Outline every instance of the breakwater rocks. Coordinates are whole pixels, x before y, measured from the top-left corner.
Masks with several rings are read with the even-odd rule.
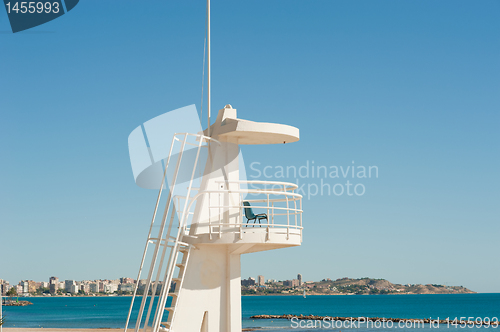
[[[249,317],[252,319],[285,319],[290,320],[295,319],[299,320],[332,321],[346,321],[352,324],[364,324],[380,322],[384,323],[387,322],[419,324],[443,324],[464,327],[468,325],[470,326],[479,325],[486,325],[499,326],[499,321],[495,318],[489,319],[487,318],[483,320],[478,318],[477,320],[463,320],[452,318],[444,320],[424,319],[393,318],[369,317],[341,317],[329,316],[307,315],[297,315],[286,314],[282,315],[256,315]]]
[[[33,303],[28,301],[6,301],[2,304],[5,306],[24,306],[33,305]]]

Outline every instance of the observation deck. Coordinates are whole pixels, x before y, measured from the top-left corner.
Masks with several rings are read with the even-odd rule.
[[[184,223],[183,236],[183,241],[196,246],[203,245],[231,245],[236,253],[246,253],[276,249],[300,245],[302,241],[302,196],[295,192],[297,185],[285,182],[263,181],[215,181],[221,189],[203,191],[195,194],[188,202],[188,220]],[[202,201],[206,204],[205,209],[209,211],[206,219],[193,222],[194,206]],[[265,214],[266,219],[258,220],[249,220],[245,214],[245,212],[257,215]],[[177,196],[178,206],[181,206],[185,197]],[[247,202],[247,207],[242,202]]]

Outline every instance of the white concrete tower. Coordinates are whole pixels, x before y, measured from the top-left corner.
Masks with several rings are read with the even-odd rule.
[[[297,186],[291,183],[267,181],[248,181],[240,177],[239,156],[239,145],[276,144],[291,143],[299,140],[299,129],[288,125],[257,122],[238,119],[236,110],[227,104],[218,114],[217,119],[210,129],[211,137],[206,136],[208,129],[203,133],[178,134],[171,144],[183,144],[175,158],[172,148],[166,163],[167,173],[172,173],[167,201],[157,236],[149,234],[144,255],[146,258],[149,244],[154,245],[148,277],[144,280],[143,299],[139,308],[131,306],[130,312],[139,310],[134,331],[215,332],[240,332],[242,328],[240,258],[242,254],[301,245],[302,238],[302,196],[294,192]],[[199,188],[194,188],[200,152],[204,146],[208,152],[201,175],[198,179]],[[181,173],[180,168],[192,176],[176,187]],[[186,145],[199,146],[191,150],[191,160],[183,150]],[[188,188],[182,197],[176,194],[177,187]],[[194,162],[193,168],[181,161],[182,157]],[[155,217],[150,229],[155,229]],[[176,166],[175,171],[167,170]]]
[[[238,119],[236,110],[229,105],[220,110],[213,125],[211,119],[210,0],[207,0],[207,84],[208,128],[204,131],[193,129],[192,124],[199,121],[190,119],[189,107],[171,112],[174,116],[163,115],[147,122],[133,131],[129,137],[129,147],[135,179],[139,185],[149,188],[160,188],[149,231],[125,328],[126,332],[130,324],[134,326],[134,331],[207,332],[241,332],[241,291],[240,258],[242,254],[301,245],[302,238],[302,196],[294,192],[297,186],[291,183],[264,181],[248,181],[240,175],[239,145],[278,144],[299,141],[299,129],[287,125],[256,122]],[[167,135],[176,123],[181,123],[172,138]],[[166,153],[165,139],[172,139],[170,150]],[[141,302],[134,305],[135,297],[142,292]],[[142,271],[148,271],[146,278],[141,280]],[[161,192],[168,188],[166,198]],[[159,182],[158,172],[164,175]],[[164,206],[163,214],[157,210]],[[145,267],[146,260],[151,263]]]

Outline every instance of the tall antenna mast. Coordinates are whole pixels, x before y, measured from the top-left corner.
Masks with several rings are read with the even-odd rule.
[[[211,135],[210,131],[211,119],[210,121],[211,113],[211,49],[210,34],[211,36],[210,29],[210,0],[207,0],[207,47],[208,59],[207,57],[208,67],[207,73],[208,79],[208,92],[207,90],[208,95],[207,99],[208,117],[208,124],[207,131],[209,138]]]

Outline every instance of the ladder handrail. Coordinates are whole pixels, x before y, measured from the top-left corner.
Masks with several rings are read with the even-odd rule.
[[[158,268],[157,272],[156,281],[153,287],[151,298],[149,305],[148,311],[145,322],[149,322],[150,313],[154,302],[154,298],[156,297],[156,290],[159,283],[159,279],[163,265],[165,254],[168,246],[164,246],[161,259],[160,261],[160,265]],[[175,216],[176,211],[175,207],[175,203],[173,207],[173,213],[172,211],[168,229],[166,235],[166,237],[171,238],[170,234],[173,223]],[[162,240],[166,240],[168,244],[168,242],[167,238],[166,238]],[[169,248],[174,248],[174,245]],[[171,249],[170,253],[172,252],[172,250]],[[169,255],[169,260],[170,258],[170,254]]]
[[[158,238],[162,238],[164,233],[165,223],[167,217],[170,210],[170,206],[172,201],[172,193],[175,189],[176,182],[180,164],[184,150],[185,146],[185,140],[182,145],[180,150],[179,155],[174,173],[172,184],[170,189],[161,223]],[[139,312],[138,318],[136,324],[136,332],[139,332],[141,322],[145,304],[147,299],[152,275],[156,266],[157,257],[159,250],[160,245],[159,240],[155,246],[148,276],[141,305]],[[145,332],[147,328],[149,315],[151,309],[151,305],[148,310],[147,319],[145,320],[144,331]],[[155,294],[152,294],[151,302],[152,304]]]
[[[169,288],[173,275],[179,251],[179,242],[182,241],[183,233],[183,221],[188,214],[186,214],[186,211],[188,200],[185,200],[184,206],[181,217],[181,222],[179,223],[179,227],[176,239],[174,243],[174,248],[171,249],[173,253],[175,250],[174,259],[169,259],[169,264],[165,273],[164,281],[164,285],[161,296],[158,301],[157,311],[158,313],[158,308],[164,308],[165,305],[168,298],[168,292]],[[186,197],[190,197],[191,194],[192,182],[195,174],[200,153],[201,145],[203,141],[200,139],[196,156],[195,160],[193,164],[194,165],[191,176]],[[153,324],[153,331],[155,331],[160,325],[163,314],[163,311],[160,315],[156,315],[156,318]],[[187,133],[184,139],[187,140]],[[172,317],[175,312],[176,311],[172,312]]]
[[[134,302],[137,292],[139,286],[139,282],[145,260],[146,255],[149,244],[149,240],[151,237],[152,230],[156,216],[164,185],[165,185],[165,181],[167,169],[170,162],[170,159],[172,152],[174,144],[174,139],[172,139],[171,145],[165,168],[160,188],[155,206],[153,215],[146,243],[145,247],[141,261],[140,268],[138,273],[136,285],[135,285],[130,307],[125,326],[124,332],[127,332],[128,327],[133,307]]]
[[[163,265],[167,248],[172,248],[170,252],[178,251],[179,245],[187,245],[182,240],[181,227],[172,246],[168,245],[170,239],[175,237],[170,236],[175,213],[172,213],[167,232],[164,239],[165,228],[168,215],[175,207],[171,208],[174,203],[174,198],[172,195],[175,189],[176,184],[183,153],[186,149],[186,145],[193,145],[198,147],[197,155],[197,159],[193,166],[193,172],[189,184],[190,187],[189,192],[193,189],[193,181],[196,168],[197,170],[198,157],[202,147],[210,147],[210,143],[215,143],[221,147],[221,143],[217,140],[202,134],[184,133],[175,133],[172,138],[170,149],[165,165],[162,180],[145,246],[130,306],[124,331],[126,332],[128,328],[135,299],[139,288],[139,284],[150,243],[154,243],[154,250],[141,304],[138,317],[136,322],[135,331],[139,331],[142,318],[146,304],[146,300],[149,296],[149,292],[159,256],[160,247],[164,246],[161,256],[159,267],[156,274],[156,280],[153,284],[150,304],[144,326],[144,330],[148,329],[149,322],[149,318],[154,300],[156,296],[156,290],[160,281],[160,275]],[[163,189],[166,187],[166,175],[169,168],[175,142],[180,141],[179,136],[183,136],[182,144],[179,152],[175,170],[170,189],[160,226],[158,237],[152,237],[152,233],[159,206]],[[194,137],[199,140],[198,144],[194,144],[188,141],[188,137]],[[178,253],[173,256],[177,257]],[[184,219],[184,215],[180,219]]]

